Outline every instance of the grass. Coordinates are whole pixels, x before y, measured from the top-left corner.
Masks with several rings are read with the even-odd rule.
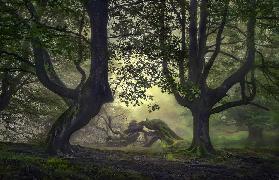
[[[114,147],[96,146],[90,146],[90,148],[97,149],[103,151],[112,151],[117,152],[115,151],[123,152],[129,155],[134,155],[143,154],[146,156],[160,156],[164,155],[165,151],[165,146],[164,148],[161,142],[157,142],[152,145],[154,146],[149,147],[145,147],[137,145],[130,145],[123,147]]]
[[[44,180],[53,179],[101,179],[99,180],[106,179],[114,179],[118,180],[125,179],[148,179],[136,172],[123,172],[114,170],[108,167],[103,167],[95,166],[93,163],[89,164],[78,164],[72,163],[65,159],[57,157],[40,157],[36,155],[30,155],[12,152],[8,151],[9,145],[0,145],[0,179],[46,179]]]
[[[277,134],[273,132],[271,133],[265,133],[264,144],[261,146],[256,146],[253,144],[246,141],[247,133],[248,132],[240,131],[227,135],[221,134],[212,134],[212,140],[217,152],[214,156],[201,157],[188,151],[187,148],[190,144],[189,140],[178,141],[172,146],[167,146],[159,142],[156,143],[150,148],[141,147],[132,145],[125,147],[114,148],[110,147],[93,147],[95,148],[112,154],[118,152],[122,153],[121,158],[130,159],[129,157],[136,155],[143,155],[147,158],[157,158],[164,159],[168,161],[181,161],[190,163],[195,163],[211,165],[222,165],[226,167],[248,170],[250,174],[254,173],[253,168],[255,165],[255,170],[259,167],[252,163],[260,162],[262,168],[272,169],[274,172],[279,171],[279,146],[275,143],[277,139]],[[26,148],[32,148],[37,150],[34,155],[30,154],[23,154],[18,151],[13,150],[19,150],[18,144],[0,143],[0,179],[17,179],[25,177],[28,179],[106,179],[147,179],[139,173],[132,171],[122,171],[113,169],[109,167],[101,167],[93,164],[95,162],[81,163],[83,162],[75,163],[63,158],[48,156],[42,156],[36,152],[40,152],[40,147],[34,145]],[[20,145],[21,148],[25,146],[24,145]]]
[[[234,153],[237,149],[240,152],[244,152],[251,153],[251,155],[260,155],[260,154],[268,156],[271,154],[279,154],[279,147],[278,142],[276,143],[277,134],[274,134],[274,132],[264,134],[264,142],[259,143],[251,142],[247,142],[247,138],[248,134],[247,131],[239,131],[232,133],[228,134],[220,133],[216,133],[211,135],[212,143],[215,148],[218,152],[229,152],[231,149]],[[100,150],[117,151],[124,152],[131,155],[142,154],[149,156],[160,156],[169,160],[185,160],[185,158],[189,160],[196,159],[198,154],[193,154],[187,150],[191,143],[189,140],[184,140],[180,141],[176,141],[173,146],[167,146],[157,141],[151,148],[147,148],[138,146],[131,145],[126,147],[92,147]]]
[[[270,131],[271,132],[266,131],[263,135],[263,139],[259,142],[252,142],[247,140],[248,135],[248,131],[239,131],[233,133],[227,134],[221,133],[223,132],[217,133],[212,133],[211,137],[213,145],[218,149],[228,148],[239,149],[249,148],[268,149],[278,149],[279,147],[279,136],[278,132]]]
[[[247,131],[237,131],[239,132],[232,133],[228,135],[224,135],[223,133],[216,134],[212,134],[211,138],[212,140],[212,144],[217,148],[223,148],[227,147],[232,148],[246,148],[247,145],[246,140],[248,135]]]

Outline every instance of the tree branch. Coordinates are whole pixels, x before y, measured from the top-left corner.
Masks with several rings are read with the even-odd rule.
[[[186,45],[186,4],[184,0],[178,0],[181,7],[181,56],[178,63],[179,70],[179,74],[180,82],[182,85],[185,84],[185,63],[187,50]]]
[[[73,99],[76,99],[78,95],[78,91],[76,90],[71,89],[64,86],[60,83],[58,84],[52,81],[49,77],[47,72],[45,68],[46,62],[51,62],[48,52],[44,49],[41,46],[39,41],[35,39],[33,39],[32,42],[33,51],[34,55],[36,71],[36,74],[40,82],[47,88],[53,92],[57,94],[62,97]]]
[[[0,50],[0,55],[6,55],[14,57],[18,60],[28,65],[29,66],[34,68],[35,66],[32,62],[16,53],[12,52],[9,52],[4,50]]]
[[[232,54],[228,53],[229,52],[221,51],[220,49],[219,54],[223,54],[223,55],[235,60],[238,62],[242,62],[240,61],[242,60]],[[215,50],[209,50],[206,52],[215,52]]]
[[[82,40],[81,35],[82,37],[82,33],[84,26],[85,11],[84,11],[80,21],[79,28],[79,36],[80,38],[78,40],[78,60],[73,62],[75,63],[75,66],[76,68],[81,75],[81,79],[79,85],[78,84],[77,89],[80,89],[86,80],[86,74],[84,70],[82,69],[81,65],[80,65],[83,59],[83,53]]]
[[[213,65],[215,60],[220,52],[222,41],[222,36],[227,19],[228,11],[228,7],[229,1],[227,1],[224,12],[222,20],[220,26],[219,26],[216,38],[216,42],[215,51],[214,49],[213,53],[208,62],[205,66],[202,77],[202,81],[206,81],[206,80]]]
[[[252,85],[252,89],[249,96],[246,95],[246,87],[244,77],[240,82],[241,93],[241,97],[242,99],[240,100],[229,102],[225,104],[219,106],[212,109],[210,113],[213,114],[221,112],[230,108],[239,106],[243,105],[247,105],[252,103],[254,105],[256,104],[252,102],[254,99],[256,95],[256,83],[254,69],[251,73],[251,81],[252,82],[248,83]]]
[[[225,80],[224,81],[219,87],[213,90],[213,91],[215,95],[214,99],[215,103],[216,103],[225,96],[228,90],[234,85],[239,82],[242,78],[246,76],[246,75],[253,67],[253,66],[255,59],[255,51],[256,53],[255,44],[255,36],[256,16],[256,12],[255,10],[256,6],[256,2],[255,0],[251,0],[250,9],[251,10],[249,18],[247,24],[247,53],[246,60],[242,66],[234,73]]]
[[[177,90],[177,88],[175,84],[175,81],[172,76],[171,73],[168,68],[167,59],[166,60],[167,56],[165,50],[166,33],[165,30],[165,0],[161,0],[160,4],[162,7],[161,6],[160,19],[160,34],[159,39],[161,52],[162,60],[163,73],[168,82],[170,86],[170,89],[174,95],[178,103],[183,106],[190,107],[190,103],[187,99],[182,97]],[[182,80],[181,78],[180,81]]]
[[[198,64],[200,72],[198,73],[203,73],[200,71],[202,71],[204,64],[204,56],[206,52],[207,32],[206,34],[207,29],[208,17],[208,0],[201,0],[200,7],[200,14],[199,29],[198,50]]]
[[[189,53],[189,79],[193,81],[197,80],[196,79],[196,72],[198,64],[197,63],[198,42],[197,37],[197,0],[192,0],[190,1],[189,12],[190,16],[189,31]]]

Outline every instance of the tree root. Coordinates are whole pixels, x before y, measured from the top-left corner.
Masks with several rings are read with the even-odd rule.
[[[192,145],[191,147],[187,149],[187,151],[188,153],[197,155],[199,157],[203,157],[214,156],[216,153],[214,149],[210,149],[210,150],[201,145]]]

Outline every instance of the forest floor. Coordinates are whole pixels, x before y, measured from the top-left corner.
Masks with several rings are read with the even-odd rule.
[[[279,151],[266,149],[257,150],[249,149],[227,149],[219,150],[217,155],[210,157],[196,157],[185,152],[177,152],[167,151],[160,153],[148,153],[148,151],[133,151],[129,152],[120,150],[98,149],[78,147],[79,151],[73,156],[64,157],[50,156],[44,152],[43,148],[37,145],[6,143],[0,143],[0,179],[94,179],[156,179],[160,180],[169,179],[211,179],[218,180],[241,179],[266,180],[279,179]]]

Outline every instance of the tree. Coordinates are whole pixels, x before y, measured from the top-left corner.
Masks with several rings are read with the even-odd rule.
[[[73,132],[78,130],[89,122],[91,118],[98,114],[103,104],[113,100],[110,88],[108,82],[108,58],[107,35],[108,11],[108,0],[90,0],[87,2],[82,2],[86,9],[90,20],[91,34],[90,48],[91,56],[91,65],[89,74],[87,80],[85,73],[80,66],[81,60],[84,54],[81,50],[83,46],[80,39],[86,41],[82,34],[82,24],[78,26],[79,34],[60,27],[59,21],[55,24],[56,20],[48,22],[44,17],[57,13],[63,5],[62,0],[56,3],[45,1],[35,2],[26,0],[20,3],[21,8],[26,10],[29,15],[17,16],[17,21],[26,26],[27,32],[27,42],[31,44],[33,55],[28,54],[27,59],[34,57],[34,63],[31,63],[38,79],[45,87],[63,98],[69,104],[69,108],[63,113],[53,125],[49,133],[47,141],[47,148],[50,153],[71,153],[72,151],[69,140]],[[80,84],[74,89],[67,87],[57,75],[52,65],[52,59],[47,45],[51,44],[54,33],[48,33],[52,30],[64,33],[76,37],[80,40],[78,44],[79,54],[78,58],[74,61],[77,69],[81,74],[82,78]],[[11,9],[14,7],[5,1],[4,5]],[[82,7],[80,12],[83,14],[84,10]],[[76,8],[77,12],[81,8]],[[55,40],[56,44],[60,40]],[[22,58],[25,62],[27,58]],[[61,16],[56,18],[60,20]],[[75,3],[81,4],[79,1]],[[53,21],[56,26],[53,26]],[[65,43],[63,46],[66,48]],[[49,7],[54,7],[53,9]]]
[[[8,106],[4,110],[0,112],[0,131],[1,141],[20,142],[39,143],[43,145],[45,142],[45,138],[52,125],[54,120],[59,117],[59,115],[68,107],[65,103],[62,98],[58,98],[54,93],[51,93],[39,83],[32,78],[28,80],[28,83],[23,85],[12,97]]]
[[[98,115],[94,117],[94,119],[84,128],[75,134],[71,140],[76,143],[88,145],[97,144],[102,144],[107,145],[108,141],[112,139],[119,138],[122,134],[121,132],[126,128],[127,118],[126,116],[129,112],[120,105],[112,104],[107,104],[102,107],[102,108]]]
[[[134,100],[136,104],[140,104],[140,98],[153,98],[145,94],[145,90],[154,85],[160,86],[162,90],[173,94],[180,105],[191,110],[194,122],[194,137],[190,151],[214,152],[209,135],[209,118],[211,114],[217,113],[235,106],[251,104],[256,94],[256,79],[255,62],[258,58],[257,52],[264,62],[265,58],[259,50],[277,34],[277,29],[266,25],[266,21],[277,15],[273,7],[279,7],[275,1],[221,1],[193,0],[189,1],[179,0],[161,0],[155,4],[153,1],[129,0],[110,1],[110,8],[108,1],[95,0],[70,2],[62,0],[54,1],[33,1],[25,0],[19,2],[15,0],[7,1],[1,0],[1,20],[5,28],[1,29],[1,58],[8,61],[3,68],[9,71],[24,72],[35,74],[41,84],[64,99],[69,106],[68,110],[64,112],[53,126],[48,139],[48,150],[54,153],[71,151],[69,141],[71,134],[88,123],[90,119],[98,113],[103,104],[112,100],[112,95],[108,82],[108,56],[114,58],[110,71],[116,76],[115,93],[124,101],[128,103]],[[75,66],[81,77],[80,83],[74,88],[69,88],[59,77],[52,64],[58,59],[63,63],[67,60],[73,61]],[[231,89],[237,85],[242,99],[238,101],[227,102]],[[81,64],[91,53],[91,66],[88,74],[81,68]],[[259,30],[268,34],[263,43],[259,43]],[[271,82],[278,78],[273,69],[267,73]],[[91,30],[91,41],[86,36],[88,23]],[[111,31],[107,32],[108,12],[111,16],[109,27]],[[108,51],[108,38],[112,39],[109,44],[111,51]],[[229,78],[214,78],[218,75]],[[90,51],[85,50],[88,46],[92,47]],[[262,67],[267,72],[265,62]],[[152,110],[156,110],[159,106],[153,106]],[[267,63],[270,69],[274,65]],[[118,62],[124,62],[122,67]],[[116,91],[120,87],[122,91]]]
[[[112,133],[118,136],[112,137],[109,136],[107,143],[111,146],[125,146],[129,145],[138,141],[141,134],[143,134],[144,138],[144,142],[143,143],[144,147],[151,147],[156,141],[160,140],[166,144],[171,145],[176,141],[178,140],[182,140],[182,138],[180,137],[173,131],[170,128],[165,122],[159,119],[150,119],[152,120],[147,119],[143,121],[138,122],[134,120],[130,121],[130,122],[127,129],[122,132],[114,129],[111,125],[111,120],[112,120],[109,116],[108,120],[107,125]]]
[[[132,57],[136,55],[140,57],[138,61],[133,63],[142,65],[148,60],[153,68],[149,68],[151,72],[149,80],[145,75],[137,81],[134,86],[138,93],[142,93],[143,89],[149,87],[152,83],[160,86],[163,90],[173,94],[179,104],[191,110],[193,117],[193,138],[191,147],[189,149],[194,152],[199,151],[206,153],[213,153],[214,149],[211,143],[209,133],[209,119],[212,114],[218,113],[230,108],[237,106],[251,104],[256,94],[255,72],[254,68],[256,56],[256,38],[258,37],[256,33],[256,23],[259,12],[266,13],[265,8],[261,1],[252,0],[243,2],[233,1],[201,1],[191,0],[188,5],[187,2],[182,0],[175,1],[167,0],[162,0],[156,3],[134,1],[130,3],[132,8],[125,9],[118,19],[119,23],[114,26],[114,32],[120,33],[119,37],[114,44],[117,56],[120,56],[129,62]],[[241,100],[228,102],[229,98],[230,90],[238,85],[240,89]],[[216,72],[220,66],[225,70],[220,73],[219,79],[215,79]],[[121,74],[135,74],[139,72],[126,71]],[[245,36],[238,40],[236,38],[241,32]],[[134,95],[126,93],[125,97]],[[246,25],[246,31],[242,29]]]
[[[36,81],[36,67],[33,61],[32,52],[30,46],[30,39],[33,33],[35,35],[34,28],[32,31],[30,23],[33,17],[32,12],[28,18],[28,10],[31,6],[35,10],[32,3],[28,1],[17,2],[15,1],[2,1],[1,4],[1,44],[0,51],[1,65],[0,71],[3,72],[3,76],[1,76],[2,81],[7,81],[5,77],[8,76],[10,77],[9,83],[1,83],[6,85],[4,88],[9,90],[2,94],[4,104],[8,105],[7,99],[11,100],[11,98],[23,85],[28,84],[29,81],[32,82]],[[53,47],[51,43],[60,44],[59,40],[52,42],[52,38],[57,36],[57,32],[62,32],[70,34],[73,33],[63,29],[49,26],[45,24],[39,24],[37,30],[42,31],[37,33],[44,34],[44,40],[48,42]],[[66,86],[58,76],[54,68],[53,62],[48,59],[45,63],[44,68],[41,73],[41,76],[49,77],[52,81],[62,86]],[[69,104],[68,99],[64,98],[65,102]],[[49,31],[53,31],[55,28],[55,33]],[[60,56],[62,53],[60,50],[59,52]],[[69,39],[69,35],[65,38]],[[38,3],[38,6],[42,3]],[[10,86],[8,89],[8,85]]]
[[[108,58],[107,35],[108,9],[108,1],[98,0],[97,1],[91,0],[87,2],[86,7],[90,20],[91,26],[91,69],[88,78],[77,94],[75,92],[64,89],[62,95],[66,96],[75,100],[75,104],[69,107],[59,118],[53,126],[49,134],[48,143],[48,151],[55,153],[69,151],[69,140],[73,132],[78,130],[87,124],[91,119],[99,113],[101,106],[105,103],[112,101],[112,96],[108,82]],[[35,39],[33,42],[33,46],[35,58],[40,59],[39,61],[44,62],[44,60],[47,56],[46,52]],[[67,96],[65,92],[68,92]]]
[[[263,130],[268,126],[270,118],[268,112],[266,111],[253,106],[244,106],[246,107],[242,107],[234,108],[230,110],[228,115],[236,121],[237,126],[246,126],[248,131],[248,136],[247,138],[248,142],[260,142],[263,138]]]

